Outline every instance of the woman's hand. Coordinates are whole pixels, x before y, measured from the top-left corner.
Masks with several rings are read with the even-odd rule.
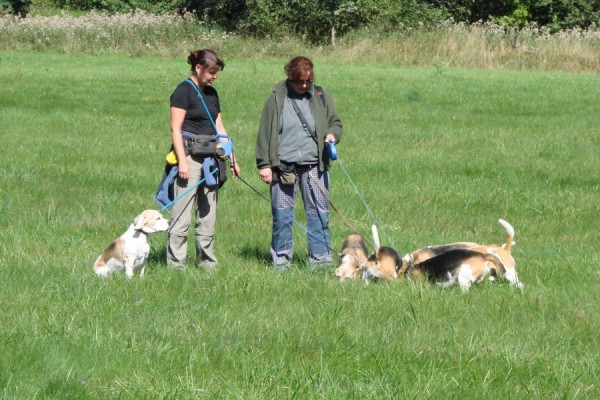
[[[189,172],[188,164],[187,163],[187,159],[184,158],[179,160],[178,167],[178,175],[180,179],[184,180],[188,180],[190,175]]]
[[[233,178],[242,176],[241,175],[241,169],[233,152],[230,155],[230,167]]]
[[[259,170],[259,174],[260,178],[264,183],[269,184],[272,182],[272,170],[270,167],[266,167]]]

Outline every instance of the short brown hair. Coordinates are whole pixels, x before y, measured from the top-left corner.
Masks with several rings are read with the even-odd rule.
[[[314,79],[313,65],[312,61],[308,58],[303,56],[299,56],[292,59],[285,65],[284,70],[289,80],[293,80]],[[307,71],[309,74],[308,78],[306,75]]]
[[[202,49],[200,50],[192,51],[188,56],[187,62],[191,67],[192,73],[195,69],[196,65],[200,65],[203,69],[207,69],[217,67],[221,70],[223,70],[225,65],[223,61],[219,58],[216,52],[210,49]]]

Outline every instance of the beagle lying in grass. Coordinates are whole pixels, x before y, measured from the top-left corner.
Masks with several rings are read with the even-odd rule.
[[[417,250],[403,257],[402,266],[398,272],[399,275],[407,275],[420,277],[426,275],[429,279],[446,287],[457,283],[464,290],[468,290],[472,283],[479,282],[488,275],[492,281],[497,277],[506,279],[513,285],[522,289],[523,285],[519,280],[516,272],[514,259],[511,254],[511,248],[514,243],[514,228],[506,221],[501,219],[497,221],[504,227],[507,234],[506,242],[501,245],[483,245],[467,242],[462,242],[438,246],[432,246]]]
[[[480,244],[472,242],[455,242],[457,243],[429,246],[416,250],[402,257],[401,266],[398,272],[399,275],[404,274],[406,270],[413,267],[417,264],[425,261],[431,258],[442,254],[452,250],[463,249],[469,249],[481,246]]]
[[[448,287],[458,284],[463,291],[467,291],[473,283],[477,283],[483,280],[488,276],[504,276],[506,272],[502,263],[499,258],[491,254],[483,253],[467,249],[454,249],[417,264],[407,270],[407,274],[416,278],[425,278],[443,287]]]
[[[341,280],[358,278],[360,269],[367,263],[368,253],[366,242],[362,236],[356,235],[350,235],[343,241],[340,257],[340,263],[335,271],[335,275]]]
[[[146,210],[139,214],[135,219],[126,232],[108,246],[98,258],[94,264],[93,269],[96,274],[100,276],[107,276],[114,272],[125,268],[127,278],[132,278],[134,273],[134,268],[141,267],[140,277],[143,277],[145,270],[145,264],[150,251],[150,246],[147,237],[149,233],[162,232],[167,230],[169,226],[169,221],[164,218],[158,211],[152,210]]]
[[[340,263],[335,271],[335,275],[341,280],[358,278],[362,270],[362,278],[367,283],[372,279],[376,278],[390,280],[395,279],[400,259],[396,251],[389,247],[381,247],[376,225],[372,225],[372,232],[375,245],[375,252],[369,256],[366,244],[365,239],[358,235],[350,235],[344,240],[340,257]]]
[[[366,264],[361,268],[363,272],[362,277],[363,281],[368,284],[370,280],[375,278],[390,281],[397,279],[399,269],[401,264],[400,258],[396,250],[390,247],[381,247],[378,232],[376,226],[372,225],[372,233],[374,241],[375,251],[369,257]]]

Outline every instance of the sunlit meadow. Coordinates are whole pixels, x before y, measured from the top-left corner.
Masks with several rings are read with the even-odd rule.
[[[197,22],[193,16],[98,15],[14,18],[0,17],[0,399],[569,399],[600,399],[600,251],[600,85],[597,30],[572,31],[551,35],[537,28],[512,33],[499,26],[444,24],[432,31],[409,31],[392,35],[358,32],[339,39],[336,46],[311,47],[296,39],[261,40],[238,37]],[[196,269],[191,261],[184,272],[165,268],[165,233],[154,234],[145,278],[127,281],[121,273],[102,280],[92,273],[92,264],[101,251],[124,231],[141,209],[157,207],[152,198],[170,145],[168,99],[174,87],[189,74],[186,52],[203,46],[217,49],[227,64],[215,83],[221,99],[224,123],[234,139],[244,179],[259,193],[268,196],[268,187],[259,181],[254,164],[254,145],[261,108],[289,55],[308,54],[315,60],[316,80],[332,94],[346,129],[331,171],[331,199],[340,213],[331,213],[332,246],[338,250],[351,224],[367,236],[376,215],[383,243],[403,253],[428,245],[464,240],[498,244],[506,238],[497,218],[507,219],[516,229],[514,252],[523,291],[501,282],[476,284],[468,293],[405,280],[392,283],[337,282],[331,269],[312,269],[307,265],[305,233],[296,226],[294,264],[286,274],[270,267],[270,204],[239,180],[230,179],[220,191],[216,248],[221,268],[212,275]]]

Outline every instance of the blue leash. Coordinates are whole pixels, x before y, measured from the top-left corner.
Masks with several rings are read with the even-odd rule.
[[[199,99],[202,103],[206,111],[208,117],[215,131],[215,136],[219,138],[227,138],[230,144],[230,148],[229,152],[231,152],[233,148],[229,136],[224,134],[219,133],[215,123],[205,102],[199,90],[194,83],[189,79],[183,81],[189,83],[196,92]],[[173,206],[173,204],[200,185],[205,182],[207,177],[205,177],[187,190],[179,196],[161,208],[159,212],[164,212]],[[213,175],[220,170],[217,168],[210,172],[210,175]],[[182,134],[185,138],[185,132],[182,132]]]
[[[295,219],[292,212],[291,218],[294,224],[301,228],[307,235],[323,243],[331,252],[339,257],[339,253],[333,249],[329,245],[325,240],[318,235],[314,233],[309,231],[307,227],[302,224]],[[267,197],[260,192],[249,183],[241,177],[236,177],[241,181],[259,196],[270,204],[271,202]]]
[[[160,209],[161,213],[167,210],[173,206],[173,204],[179,200],[197,187],[206,181],[206,176],[183,193],[167,204]],[[220,170],[216,167],[212,172],[211,170],[211,175],[213,175]]]
[[[198,97],[201,101],[206,111],[210,121],[215,130],[217,136],[219,134],[218,130],[214,121],[203,98],[199,90],[194,83],[190,79],[186,79],[185,82],[189,83],[194,89],[196,92]]]
[[[385,237],[388,243],[392,243],[392,242],[383,229],[381,225],[381,224],[368,205],[350,177],[347,171],[339,159],[338,162],[346,176],[354,189],[365,206],[378,227],[381,231]]]

